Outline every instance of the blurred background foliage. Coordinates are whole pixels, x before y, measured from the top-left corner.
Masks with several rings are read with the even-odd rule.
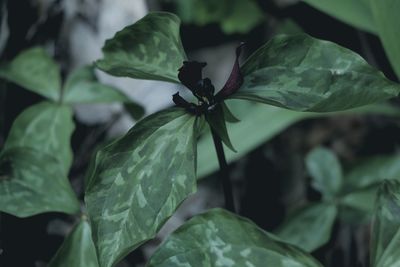
[[[237,153],[226,150],[234,182],[236,199],[240,214],[249,218],[264,229],[274,232],[282,238],[309,251],[326,266],[368,266],[369,227],[378,183],[385,179],[395,179],[400,177],[398,146],[400,142],[399,105],[397,100],[346,112],[327,114],[301,113],[264,105],[232,100],[227,103],[240,122],[227,125]],[[44,47],[58,62],[63,80],[74,70],[100,58],[103,42],[123,27],[136,21],[152,10],[162,10],[176,13],[184,23],[181,30],[184,46],[190,58],[207,62],[205,73],[219,89],[229,74],[234,57],[234,49],[238,43],[244,41],[246,46],[242,61],[254,50],[273,36],[280,33],[293,34],[303,31],[315,37],[335,42],[360,54],[372,65],[383,71],[388,78],[398,82],[399,71],[399,49],[393,31],[400,20],[388,22],[378,19],[391,11],[381,3],[371,5],[369,0],[348,1],[286,0],[130,0],[44,0],[20,1],[2,0],[0,4],[0,62],[9,61],[22,51],[35,46]],[[76,129],[72,137],[74,159],[69,176],[75,191],[83,199],[83,178],[91,157],[97,148],[126,132],[139,117],[138,113],[149,114],[172,105],[171,96],[181,87],[160,82],[114,78],[97,71],[99,80],[118,88],[133,100],[142,104],[145,110],[138,111],[136,106],[117,104],[78,104],[74,106]],[[23,219],[0,213],[0,266],[43,266],[52,258],[76,219],[57,213],[47,213]],[[206,132],[199,143],[198,176],[201,180],[198,193],[186,201],[162,230],[157,239],[129,255],[119,266],[141,266],[166,235],[188,218],[206,209],[221,205],[222,200],[215,174],[217,163],[210,137]],[[0,82],[0,146],[2,146],[17,115],[28,106],[39,102],[42,98],[13,84]]]

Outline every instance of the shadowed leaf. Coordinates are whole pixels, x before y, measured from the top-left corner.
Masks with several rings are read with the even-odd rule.
[[[116,76],[123,76],[140,79],[159,80],[180,83],[177,76],[178,71],[186,57],[181,43],[179,30],[180,22],[179,18],[171,13],[161,12],[154,12],[149,14],[134,24],[125,28],[117,33],[112,39],[107,40],[103,49],[104,58],[96,62],[97,67],[110,74]]]
[[[196,216],[187,222],[173,233],[167,239],[154,254],[150,260],[148,267],[186,266],[197,267],[205,267],[224,266],[237,267],[252,266],[256,267],[260,266],[287,267],[318,267],[322,266],[315,260],[311,256],[292,246],[282,242],[272,235],[262,230],[249,220],[220,209],[213,209],[203,214]]]
[[[96,161],[88,178],[85,199],[93,229],[95,243],[101,267],[110,267],[132,250],[144,242],[154,237],[159,229],[187,196],[194,192],[196,188],[195,170],[196,156],[196,148],[195,141],[197,134],[196,117],[187,114],[185,110],[180,108],[172,108],[152,115],[140,121],[122,138],[97,152]]]

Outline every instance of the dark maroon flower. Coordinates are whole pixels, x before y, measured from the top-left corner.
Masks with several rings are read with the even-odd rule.
[[[202,69],[208,64],[194,61],[184,61],[182,66],[179,70],[178,77],[182,84],[192,91],[194,91],[198,82],[203,79],[202,78]]]

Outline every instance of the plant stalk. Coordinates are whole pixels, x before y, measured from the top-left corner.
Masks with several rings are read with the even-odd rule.
[[[225,208],[230,211],[234,213],[236,213],[236,212],[233,195],[232,184],[230,178],[228,167],[222,143],[222,141],[218,134],[213,130],[211,126],[210,127],[218,159],[220,169],[219,170],[219,174],[222,184],[224,194],[225,204]]]

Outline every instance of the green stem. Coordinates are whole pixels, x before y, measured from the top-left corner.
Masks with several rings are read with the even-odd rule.
[[[218,159],[220,169],[219,170],[219,174],[222,184],[224,194],[225,202],[225,208],[230,211],[234,213],[236,213],[235,205],[234,202],[232,186],[229,173],[228,166],[226,160],[221,138],[218,135],[212,128],[210,125],[210,127]]]

